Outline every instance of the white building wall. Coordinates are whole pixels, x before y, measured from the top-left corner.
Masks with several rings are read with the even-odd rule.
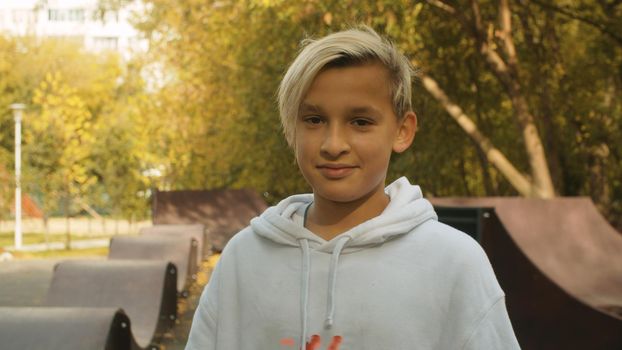
[[[135,1],[117,11],[106,11],[102,17],[98,10],[98,0],[0,0],[0,33],[19,36],[32,35],[40,37],[73,38],[81,42],[87,50],[98,52],[108,50],[118,51],[124,58],[129,59],[134,51],[146,51],[148,47],[147,41],[141,38],[139,32],[128,22],[134,11],[141,11],[141,1]]]

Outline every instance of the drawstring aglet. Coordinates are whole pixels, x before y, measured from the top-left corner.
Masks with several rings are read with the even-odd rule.
[[[333,324],[333,319],[332,317],[328,317],[325,321],[325,328],[327,329],[331,329]]]

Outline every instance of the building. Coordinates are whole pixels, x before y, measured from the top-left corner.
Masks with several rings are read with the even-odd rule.
[[[31,35],[38,37],[47,37],[73,40],[80,43],[89,51],[98,52],[109,50],[117,51],[126,59],[130,58],[133,52],[147,50],[148,46],[147,40],[142,39],[139,32],[131,25],[130,20],[134,13],[141,10],[141,1],[132,1],[118,10],[101,11],[99,7],[99,0],[0,0],[0,32],[6,35],[19,36]]]

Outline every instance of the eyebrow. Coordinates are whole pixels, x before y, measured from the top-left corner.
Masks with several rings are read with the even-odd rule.
[[[323,109],[320,107],[316,105],[304,102],[302,102],[299,109],[300,112],[304,112],[321,113],[323,112]]]
[[[349,113],[354,114],[368,114],[381,115],[380,111],[375,108],[371,106],[356,106],[358,107],[353,107],[349,109]],[[309,103],[304,102],[301,103],[299,111],[302,113],[303,112],[319,113],[323,113],[324,111],[320,106]]]
[[[356,114],[370,114],[379,115],[381,114],[380,111],[373,107],[369,106],[363,106],[361,107],[355,107],[350,110],[351,113]]]

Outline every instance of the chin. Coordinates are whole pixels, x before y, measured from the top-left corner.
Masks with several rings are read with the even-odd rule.
[[[351,189],[347,190],[336,188],[328,188],[324,187],[316,188],[314,186],[314,195],[320,196],[320,197],[333,202],[342,203],[346,203],[353,202],[360,199],[365,197],[368,193],[365,191],[356,191]]]

